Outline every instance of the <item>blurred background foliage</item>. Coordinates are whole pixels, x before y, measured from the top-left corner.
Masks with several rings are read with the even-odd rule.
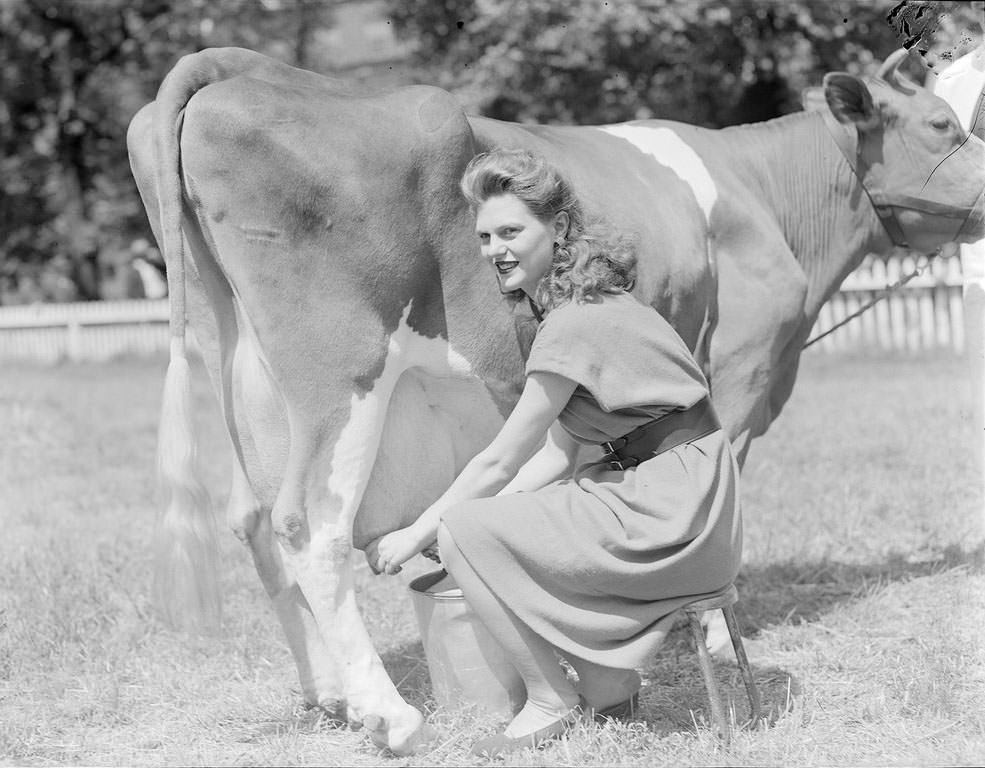
[[[354,80],[371,89],[425,81],[452,91],[469,111],[509,120],[591,124],[657,116],[713,127],[768,119],[799,109],[800,92],[832,69],[869,74],[888,53],[902,45],[918,50],[930,69],[940,69],[982,41],[983,3],[880,0],[834,2],[824,0],[577,0],[0,0],[0,304],[152,295],[161,288],[153,273],[163,268],[130,173],[125,144],[126,126],[180,56],[210,46],[237,45],[255,49],[297,66]],[[913,56],[911,75],[923,79],[919,57]]]

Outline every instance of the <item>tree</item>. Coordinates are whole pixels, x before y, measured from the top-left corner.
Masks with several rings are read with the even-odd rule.
[[[307,59],[312,31],[330,22],[331,7],[315,0],[210,0],[3,0],[0,4],[0,260],[8,297],[23,283],[26,298],[99,298],[102,271],[111,267],[114,253],[125,259],[129,242],[139,238],[153,239],[129,167],[125,144],[126,126],[138,109],[153,98],[160,81],[181,55],[212,45],[239,45],[273,52],[283,60]],[[75,285],[75,296],[52,277],[52,270]],[[55,282],[62,287],[57,292],[44,289]]]
[[[736,0],[727,4],[714,0],[609,0],[389,0],[388,8],[398,33],[417,42],[418,59],[439,84],[454,92],[473,110],[502,119],[538,122],[594,124],[656,116],[712,127],[764,119],[799,109],[799,93],[829,70],[868,71],[904,41],[932,57],[958,29],[976,29],[981,3],[897,2],[893,0],[866,0],[862,2],[812,2],[805,0]]]

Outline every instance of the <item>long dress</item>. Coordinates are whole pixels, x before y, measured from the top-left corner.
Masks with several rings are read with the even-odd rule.
[[[442,517],[464,557],[492,591],[525,625],[563,652],[606,666],[628,669],[641,666],[673,625],[673,614],[692,597],[725,587],[737,575],[741,553],[738,472],[726,435],[720,430],[665,452],[623,472],[600,462],[580,466],[572,477],[530,492],[513,493],[459,503]],[[620,437],[653,418],[695,404],[709,393],[704,376],[682,339],[658,312],[626,293],[601,295],[595,302],[568,303],[550,312],[539,328],[526,365],[527,375],[537,370],[561,374],[579,384],[557,420],[579,442],[597,444]]]

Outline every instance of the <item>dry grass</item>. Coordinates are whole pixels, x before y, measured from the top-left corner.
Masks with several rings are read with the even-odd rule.
[[[982,488],[971,454],[970,394],[961,362],[952,358],[850,359],[808,355],[793,399],[769,435],[755,444],[745,476],[746,553],[739,610],[762,695],[774,718],[769,728],[738,732],[729,751],[721,749],[706,726],[709,709],[689,638],[676,631],[647,667],[641,722],[580,727],[554,747],[517,756],[517,765],[799,765],[980,764],[985,756],[985,652],[981,638],[985,581],[982,566]],[[301,707],[293,665],[246,553],[231,535],[224,536],[225,632],[218,638],[191,638],[162,629],[148,605],[154,442],[164,362],[125,361],[103,366],[9,367],[0,372],[0,654],[0,764],[174,765],[178,764],[469,765],[468,744],[497,725],[477,712],[435,712],[405,582],[428,564],[409,568],[403,583],[359,574],[359,596],[371,632],[401,693],[429,714],[441,737],[428,753],[399,760],[376,751],[365,737]],[[221,506],[228,474],[228,449],[211,396],[200,378],[197,391],[209,485]],[[744,693],[734,665],[718,664],[718,676],[740,719],[744,718]]]

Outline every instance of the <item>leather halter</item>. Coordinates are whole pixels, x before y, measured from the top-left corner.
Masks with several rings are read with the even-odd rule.
[[[859,142],[857,134],[853,137],[844,125],[839,123],[829,109],[821,109],[821,113],[826,127],[858,180],[891,240],[897,247],[910,248],[894,208],[908,209],[948,218],[960,219],[964,223],[976,212],[977,206],[956,206],[919,197],[896,193],[888,193],[880,187],[867,187],[858,169],[860,159],[859,154]],[[979,118],[983,106],[980,98],[979,105]]]

